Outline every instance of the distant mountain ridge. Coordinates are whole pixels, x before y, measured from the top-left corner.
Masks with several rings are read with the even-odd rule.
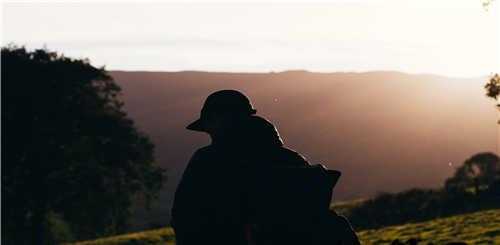
[[[155,205],[152,212],[139,211],[134,222],[140,228],[151,222],[158,223],[168,222],[173,193],[184,168],[194,150],[209,143],[209,137],[203,134],[184,130],[187,124],[198,117],[200,109],[207,95],[219,89],[237,89],[246,93],[252,100],[259,113],[274,122],[288,146],[300,152],[313,163],[323,163],[329,167],[341,170],[343,175],[334,193],[336,201],[370,196],[379,191],[398,191],[412,187],[436,187],[453,172],[455,167],[472,154],[482,151],[495,151],[497,140],[497,114],[493,102],[484,96],[484,78],[459,79],[425,74],[418,75],[383,71],[368,72],[318,73],[298,70],[272,73],[235,73],[190,71],[180,72],[134,72],[112,71],[111,75],[122,88],[126,110],[141,129],[150,135],[156,145],[156,161],[167,169],[169,177],[161,196],[161,202]]]

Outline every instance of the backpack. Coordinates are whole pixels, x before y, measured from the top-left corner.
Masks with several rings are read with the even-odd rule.
[[[246,211],[248,215],[248,227],[251,244],[263,245],[290,244],[360,244],[342,242],[346,238],[345,232],[350,231],[349,237],[356,236],[346,219],[331,212],[330,205],[333,188],[342,174],[338,171],[325,169],[321,164],[307,167],[278,167],[253,169],[248,171],[246,177]]]

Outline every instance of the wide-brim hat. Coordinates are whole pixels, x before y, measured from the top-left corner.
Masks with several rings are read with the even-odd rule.
[[[256,113],[256,111],[253,107],[248,97],[241,92],[234,90],[221,90],[213,93],[209,95],[205,101],[202,109],[200,114],[200,118],[189,124],[185,129],[196,131],[207,132],[206,126],[206,122],[209,116],[225,115],[228,116],[247,116],[252,115]]]

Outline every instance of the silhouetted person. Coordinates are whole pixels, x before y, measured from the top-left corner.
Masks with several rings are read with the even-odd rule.
[[[222,244],[246,244],[245,228],[242,207],[241,181],[238,175],[240,167],[241,156],[236,151],[239,147],[235,142],[237,138],[236,133],[237,124],[244,119],[256,113],[247,97],[237,91],[223,90],[211,94],[204,103],[199,119],[187,126],[187,129],[208,133],[211,138],[211,144],[201,148],[196,151],[189,162],[184,172],[175,194],[175,198],[172,210],[172,225],[176,234],[177,243],[181,245],[202,244],[212,241]]]
[[[273,179],[285,171],[280,169],[298,169],[290,171],[298,173],[302,179],[307,178],[309,173],[317,172],[327,176],[326,170],[310,167],[308,162],[299,154],[285,147],[275,127],[269,121],[254,115],[256,111],[247,97],[237,91],[223,90],[211,94],[205,102],[199,119],[189,125],[187,129],[209,133],[212,140],[211,144],[196,151],[188,164],[176,192],[172,213],[172,225],[175,230],[178,244],[204,244],[208,239],[219,244],[248,244],[253,241],[263,245],[265,241],[275,241],[267,244],[286,244],[277,232],[258,232],[266,229],[266,223],[258,219],[260,210],[257,206],[273,206],[273,201],[268,205],[255,187],[263,183],[266,190],[273,190],[267,193],[272,196],[289,191],[293,183],[289,186],[281,186]],[[346,220],[333,214],[326,214],[323,228],[330,227],[329,234],[334,234],[338,237],[349,237],[357,242],[357,238]],[[323,197],[324,210],[328,210],[331,188]],[[320,182],[322,178],[314,178],[313,181]],[[342,244],[359,244],[347,242]],[[300,213],[301,209],[294,212]]]

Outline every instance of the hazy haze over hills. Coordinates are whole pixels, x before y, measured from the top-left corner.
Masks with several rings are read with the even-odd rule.
[[[189,131],[184,129],[187,124],[198,117],[203,102],[207,95],[219,89],[238,89],[247,94],[252,100],[259,113],[275,123],[286,145],[300,152],[312,163],[322,163],[331,168],[342,170],[343,176],[334,192],[335,200],[344,200],[370,196],[380,191],[398,191],[414,187],[437,187],[470,155],[483,151],[495,151],[497,142],[497,113],[492,102],[484,96],[483,86],[485,78],[459,79],[428,75],[413,75],[395,72],[337,73],[313,73],[302,71],[294,71],[278,73],[219,73],[197,72],[122,72],[116,71],[111,74],[123,90],[125,108],[141,129],[150,135],[156,146],[157,163],[167,169],[169,178],[161,195],[161,201],[148,215],[140,211],[140,223],[167,223],[174,190],[191,154],[198,148],[210,143],[208,135]]]

